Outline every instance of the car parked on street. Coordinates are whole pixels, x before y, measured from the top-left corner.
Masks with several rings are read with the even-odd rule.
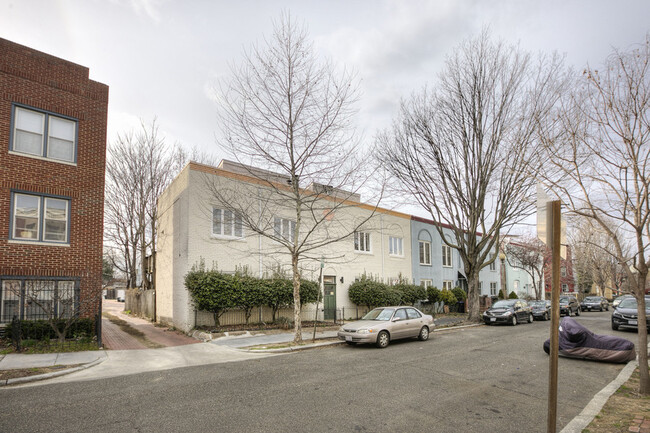
[[[581,311],[609,311],[609,303],[604,297],[600,296],[589,296],[584,298],[582,302],[580,303],[580,307]]]
[[[571,316],[572,313],[579,317],[581,311],[580,306],[577,300],[574,296],[569,296],[563,295],[565,296],[560,296],[559,303],[560,312],[560,316],[564,315]]]
[[[533,323],[534,318],[530,307],[525,300],[515,299],[499,300],[483,313],[483,320],[486,325],[501,323],[509,324],[514,326],[521,322]]]
[[[540,300],[538,301],[529,301],[528,303],[531,308],[531,311],[533,315],[534,319],[543,320],[545,321],[550,319],[551,313],[551,301],[547,300]]]
[[[339,339],[344,340],[347,344],[368,343],[374,344],[380,348],[386,348],[392,340],[416,337],[422,341],[426,341],[435,327],[433,317],[423,313],[416,308],[409,306],[399,306],[395,307],[384,307],[376,308],[367,313],[361,320],[348,323],[342,326],[337,333]]]
[[[626,295],[622,295],[614,299],[612,303],[612,308],[616,308],[624,299],[634,298],[634,296],[630,294],[624,294]]]
[[[611,319],[611,326],[613,330],[617,330],[620,328],[633,328],[638,329],[638,307],[636,298],[632,296],[621,301],[613,312]],[[648,316],[650,316],[650,296],[645,296],[646,316],[646,322],[649,333],[650,331],[650,321],[648,321]]]

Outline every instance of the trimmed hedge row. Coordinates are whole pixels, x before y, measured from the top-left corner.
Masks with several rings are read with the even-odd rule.
[[[427,295],[426,290],[421,286],[406,284],[398,284],[393,286],[389,286],[385,284],[363,276],[362,278],[351,285],[348,290],[348,294],[349,298],[354,304],[371,308],[383,306],[407,304],[412,305],[418,301],[426,299]]]
[[[28,320],[24,320],[20,322],[22,339],[32,339],[37,340],[48,339],[57,339],[58,337],[54,330],[51,326],[49,321],[45,320],[38,320],[34,321]],[[68,327],[67,335],[75,337],[93,337],[95,334],[95,320],[91,318],[79,318]],[[9,322],[6,327],[5,335],[11,336],[13,332],[13,323]],[[63,331],[67,321],[63,319],[56,324],[59,330]]]
[[[275,321],[277,311],[281,308],[290,308],[294,303],[292,280],[278,278],[262,279],[240,274],[226,274],[215,270],[193,269],[185,277],[185,284],[191,295],[197,309],[213,313],[216,325],[219,326],[219,319],[224,312],[230,309],[241,309],[245,311],[247,325],[253,309],[267,304],[273,311],[273,320]],[[319,288],[316,282],[301,279],[300,294],[300,305],[316,302],[319,296]]]

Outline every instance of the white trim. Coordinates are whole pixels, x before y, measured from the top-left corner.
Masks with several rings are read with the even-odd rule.
[[[7,152],[9,153],[8,154],[20,156],[25,157],[46,161],[72,166],[77,166],[77,163],[52,158],[48,158],[31,154],[19,152],[11,150]]]
[[[26,241],[11,239],[10,238],[7,242],[11,244],[35,245],[49,246],[64,247],[70,247],[70,243],[45,242],[37,241]]]

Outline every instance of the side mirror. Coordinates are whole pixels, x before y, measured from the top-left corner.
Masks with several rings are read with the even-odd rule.
[[[392,322],[396,322],[402,320],[400,317],[394,317],[392,320]]]

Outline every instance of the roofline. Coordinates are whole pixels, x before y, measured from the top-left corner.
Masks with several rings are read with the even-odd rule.
[[[456,230],[457,229],[453,226],[445,223],[436,222],[436,221],[413,215],[411,217],[412,220],[437,226],[445,228],[452,230]],[[480,232],[476,232],[476,236],[482,236],[484,235]]]

